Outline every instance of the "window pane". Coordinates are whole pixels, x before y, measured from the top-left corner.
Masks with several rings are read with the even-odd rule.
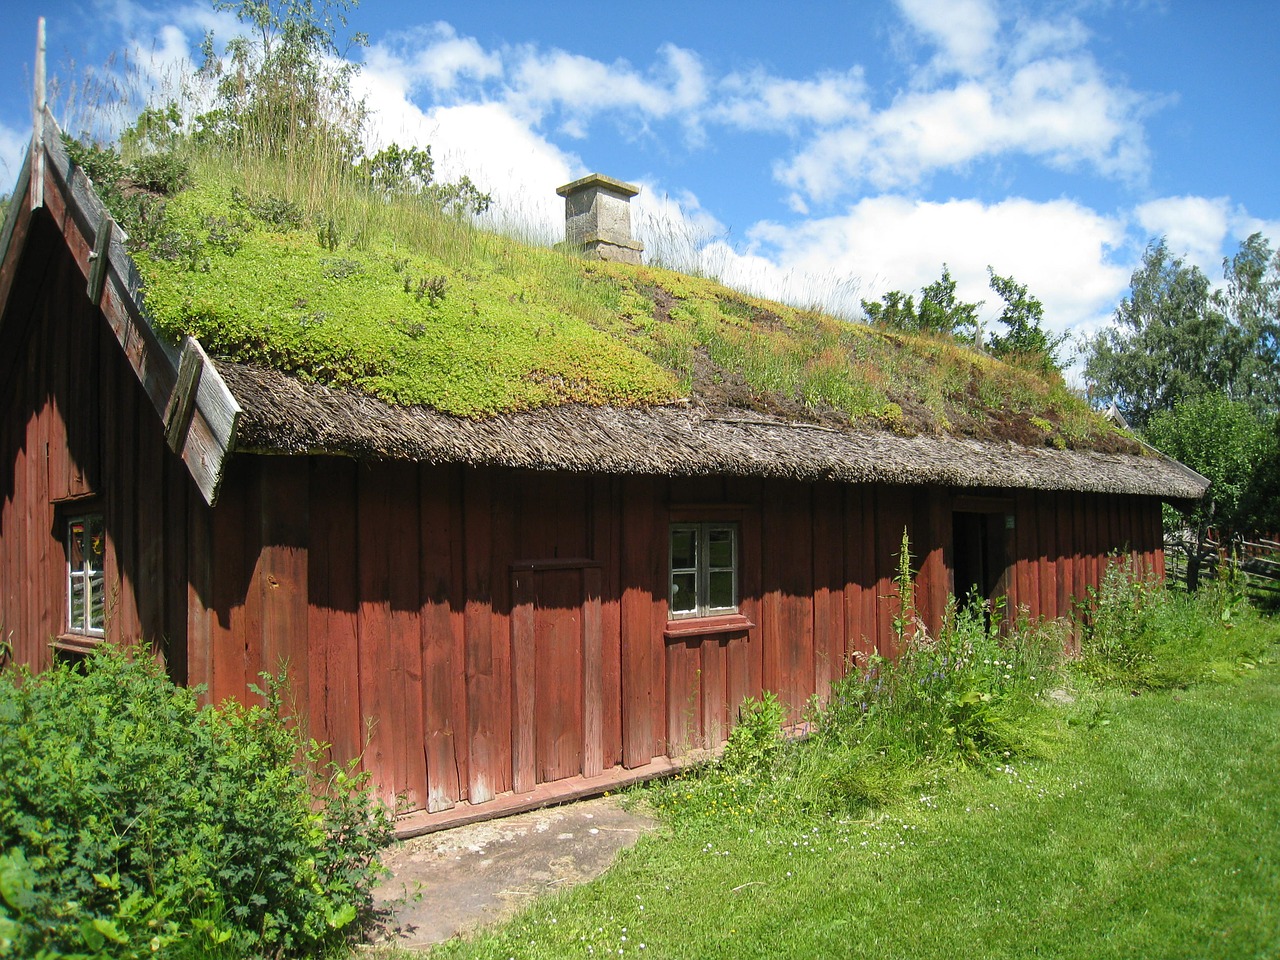
[[[69,523],[68,532],[68,555],[71,571],[83,571],[84,559],[85,524],[83,520],[74,520]]]
[[[687,528],[672,528],[671,533],[671,566],[673,570],[682,569],[692,569],[696,567],[697,530]]]
[[[99,571],[90,575],[88,622],[88,626],[91,630],[98,631],[104,629],[104,574]]]
[[[671,612],[678,612],[682,613],[696,611],[697,607],[696,588],[696,574],[692,572],[678,573],[672,575],[671,594],[670,602]]]
[[[709,607],[716,609],[730,608],[735,606],[735,601],[733,585],[734,579],[732,570],[714,571],[709,574]]]
[[[712,527],[709,532],[709,565],[710,569],[723,568],[731,568],[733,564],[733,549],[734,529],[725,527]]]
[[[69,579],[70,599],[70,622],[68,627],[71,632],[85,632],[85,598],[84,594],[85,584],[83,577],[73,573]]]
[[[90,567],[95,570],[102,570],[104,553],[105,540],[103,530],[103,520],[99,514],[86,519],[88,539],[86,551]]]

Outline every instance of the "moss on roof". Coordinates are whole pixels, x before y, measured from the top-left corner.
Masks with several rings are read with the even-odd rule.
[[[354,216],[308,217],[285,200],[248,194],[224,178],[209,178],[169,199],[163,220],[135,254],[143,278],[145,306],[156,329],[174,337],[193,334],[215,355],[261,365],[324,384],[362,391],[397,405],[423,404],[451,414],[478,417],[572,402],[635,406],[695,397],[704,403],[839,425],[862,423],[909,433],[929,432],[1108,450],[1127,448],[1128,443],[1061,383],[989,358],[945,339],[903,335],[748,296],[713,281],[654,268],[592,262],[480,231],[435,213],[431,243],[412,230],[413,244]]]

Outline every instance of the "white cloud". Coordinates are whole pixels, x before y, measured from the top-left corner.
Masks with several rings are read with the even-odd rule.
[[[943,68],[959,70],[970,74],[981,71],[990,63],[999,28],[999,20],[990,3],[985,0],[898,0],[898,5],[905,18],[938,47],[938,65]]]
[[[775,77],[761,71],[726,76],[720,85],[718,105],[711,108],[710,115],[720,122],[745,130],[764,130],[783,129],[797,122],[829,125],[867,116],[869,112],[864,72],[859,66],[844,72],[826,72],[812,79],[798,80]]]
[[[31,137],[31,131],[27,129],[14,129],[0,122],[0,194],[7,194],[11,192],[18,178]]]
[[[707,98],[707,79],[698,55],[668,43],[659,49],[659,60],[649,71],[641,73],[623,59],[610,64],[557,49],[544,52],[531,47],[521,48],[509,72],[507,100],[516,109],[537,122],[548,112],[557,111],[564,115],[563,129],[572,136],[585,136],[585,123],[598,113],[638,113],[643,117],[663,119],[695,113]]]
[[[431,147],[438,177],[446,181],[465,175],[494,198],[493,210],[487,217],[492,226],[542,242],[563,240],[563,202],[554,189],[584,172],[581,160],[550,143],[502,103],[477,103],[433,107],[425,111],[409,99],[410,76],[392,64],[371,65],[355,77],[354,90],[366,98],[372,119],[366,132],[370,149],[376,149],[391,143]]]
[[[405,90],[415,91],[425,84],[438,94],[453,91],[466,81],[483,81],[503,76],[502,56],[497,52],[487,51],[472,37],[460,37],[450,23],[438,22],[428,26],[419,27],[370,47],[365,56],[365,69],[384,74],[401,73]]]
[[[1182,257],[1197,265],[1211,276],[1220,272],[1223,244],[1228,234],[1231,211],[1227,197],[1210,198],[1191,196],[1161,198],[1144,204],[1135,209],[1136,220],[1149,239],[1165,238],[1170,252],[1177,257]]]
[[[977,159],[1015,153],[1036,157],[1060,169],[1088,163],[1104,174],[1134,179],[1146,169],[1147,153],[1138,114],[1141,99],[1125,89],[1110,87],[1089,58],[1057,58],[1032,62],[994,79],[969,79],[946,88],[900,95],[889,107],[858,122],[821,132],[788,161],[778,164],[776,174],[783,183],[812,197],[838,195],[866,182],[880,189],[914,184],[935,170],[959,168]]]
[[[1111,261],[1112,252],[1124,242],[1124,223],[1065,200],[1041,203],[1016,198],[989,205],[965,199],[930,204],[899,196],[882,196],[859,201],[843,215],[814,220],[792,227],[762,222],[749,231],[754,253],[766,256],[783,270],[793,269],[815,277],[861,277],[863,298],[874,299],[890,289],[914,290],[938,278],[945,261],[957,283],[957,295],[968,301],[986,300],[985,315],[994,316],[997,299],[988,286],[987,266],[1024,284],[1046,304],[1046,326],[1061,332],[1106,316],[1127,285],[1130,268]]]
[[[1024,17],[1004,23],[987,0],[897,0],[903,16],[934,47],[935,55],[883,109],[851,115],[848,121],[822,129],[774,168],[776,179],[809,201],[828,200],[869,186],[881,191],[915,185],[939,170],[958,170],[974,162],[1009,155],[1030,157],[1060,170],[1089,166],[1104,176],[1140,181],[1149,165],[1142,120],[1153,102],[1106,75],[1086,46],[1090,36],[1078,20]]]

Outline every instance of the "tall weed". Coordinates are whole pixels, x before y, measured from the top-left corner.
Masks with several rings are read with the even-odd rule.
[[[1047,740],[1041,694],[1060,680],[1058,660],[1064,643],[1061,624],[1003,623],[1003,607],[977,604],[962,609],[948,608],[939,637],[931,637],[914,613],[907,590],[900,625],[904,650],[896,661],[878,656],[835,683],[825,705],[811,704],[806,739],[783,741],[778,731],[784,710],[772,693],[744,703],[723,759],[649,789],[653,803],[680,824],[708,816],[769,820],[813,816],[853,815],[926,787],[952,765],[989,766],[1042,751]]]
[[[1239,585],[1228,578],[1190,594],[1168,588],[1149,571],[1126,558],[1112,557],[1108,562],[1099,590],[1089,590],[1089,602],[1081,614],[1083,625],[1079,668],[1086,676],[1102,684],[1142,689],[1185,687],[1201,680],[1229,677],[1240,665],[1258,660],[1268,646],[1258,613],[1249,606]]]

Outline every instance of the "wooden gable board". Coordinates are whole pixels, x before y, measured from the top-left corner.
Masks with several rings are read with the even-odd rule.
[[[29,196],[33,162],[43,173],[40,184],[44,207],[54,219],[87,282],[87,293],[99,306],[164,428],[169,427],[171,412],[189,403],[181,429],[174,434],[175,446],[207,504],[216,504],[228,456],[233,451],[241,409],[199,343],[188,337],[180,350],[159,338],[142,311],[142,280],[125,246],[126,236],[110,217],[83,170],[72,163],[61,142],[61,132],[47,107],[41,115],[42,133],[25,161],[0,238],[0,318],[15,283],[33,207]],[[184,353],[200,370],[186,382],[194,385],[194,397],[175,397],[179,385],[178,366]]]

